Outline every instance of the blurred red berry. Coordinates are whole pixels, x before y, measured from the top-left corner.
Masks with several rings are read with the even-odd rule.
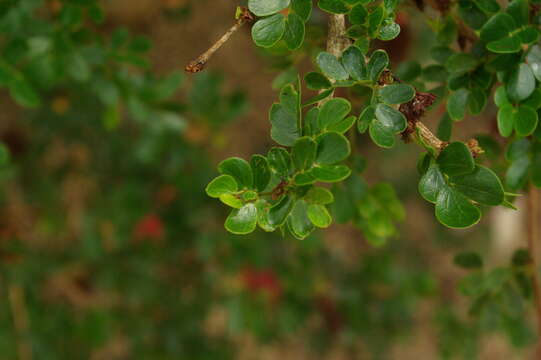
[[[153,239],[157,240],[162,238],[164,234],[164,226],[162,221],[157,215],[153,214],[148,214],[140,219],[137,223],[134,228],[134,235],[136,239]]]
[[[251,268],[246,268],[241,273],[241,278],[244,285],[248,290],[255,293],[259,293],[259,292],[268,294],[273,301],[278,300],[282,292],[282,288],[279,280],[274,271],[266,269],[260,270],[255,269]]]

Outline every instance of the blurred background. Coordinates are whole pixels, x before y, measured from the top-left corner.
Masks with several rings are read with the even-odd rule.
[[[312,69],[312,56],[325,47],[326,16],[314,9],[303,51],[291,54],[280,46],[264,51],[252,45],[249,25],[243,28],[215,55],[203,73],[185,76],[181,71],[188,62],[203,52],[233,24],[237,0],[73,0],[4,0],[0,2],[0,84],[11,83],[0,90],[0,204],[0,360],[114,359],[281,359],[401,359],[527,359],[536,337],[529,304],[518,297],[489,303],[489,310],[477,313],[471,306],[472,285],[477,280],[452,262],[459,250],[482,252],[487,272],[507,267],[514,251],[524,246],[522,212],[496,209],[470,230],[445,230],[433,217],[433,207],[418,196],[417,147],[400,144],[391,150],[378,150],[366,136],[358,137],[356,150],[367,162],[346,186],[362,192],[380,180],[393,185],[406,215],[388,234],[386,244],[369,244],[364,230],[346,224],[348,189],[335,188],[335,196],[343,198],[333,210],[339,223],[302,241],[260,231],[248,236],[229,235],[222,226],[228,209],[205,195],[204,187],[217,174],[215,165],[225,157],[266,153],[271,145],[267,113],[281,85]],[[385,44],[394,65],[405,72],[413,59],[428,65],[431,34],[420,17],[406,5],[398,20],[403,30],[397,39]],[[485,118],[471,118],[457,125],[453,138],[464,140],[481,133],[496,135],[494,105],[490,105]],[[426,119],[427,124],[445,137],[444,105],[437,104]],[[499,142],[479,137],[487,151],[486,161],[497,167]],[[355,115],[361,113],[362,89],[352,95]]]

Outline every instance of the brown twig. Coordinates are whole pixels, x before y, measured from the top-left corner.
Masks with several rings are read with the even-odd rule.
[[[326,51],[331,54],[338,58],[340,58],[344,50],[350,45],[350,41],[346,34],[346,24],[345,15],[335,14],[329,15],[328,28],[328,33],[326,47]],[[324,99],[318,102],[318,106],[322,105],[334,96],[332,94]],[[326,91],[326,89],[322,89],[319,93]]]
[[[541,199],[539,190],[531,185],[527,200],[528,224],[528,232],[527,236],[528,242],[528,247],[532,264],[532,285],[534,292],[534,297],[538,331],[538,339],[536,355],[536,359],[541,359],[541,280],[539,272],[539,245],[541,229],[541,214],[540,203]]]
[[[248,21],[253,21],[254,17],[246,7],[240,7],[240,13],[235,24],[216,42],[206,51],[196,59],[192,61],[185,67],[185,71],[191,73],[196,73],[202,71],[207,63],[216,51],[220,49],[229,39],[232,35],[236,32]]]

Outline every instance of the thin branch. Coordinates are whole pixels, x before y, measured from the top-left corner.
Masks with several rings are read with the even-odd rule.
[[[232,35],[238,31],[246,22],[254,20],[254,16],[250,13],[248,9],[244,7],[239,7],[240,13],[237,17],[236,23],[216,42],[206,51],[196,59],[192,61],[185,67],[185,71],[191,73],[195,73],[199,72],[203,70],[206,64],[211,58],[215,52],[221,48],[229,39]]]
[[[528,247],[530,256],[532,263],[532,284],[534,292],[534,297],[538,330],[537,359],[541,359],[541,280],[539,272],[539,245],[541,229],[541,214],[540,203],[541,199],[539,190],[531,185],[527,200],[528,224],[528,232],[527,236],[528,240]]]
[[[346,24],[345,15],[341,14],[330,14],[328,24],[328,34],[327,38],[326,51],[331,54],[338,58],[340,58],[344,50],[350,45],[350,41],[346,34]],[[318,106],[322,105],[334,96],[334,92],[331,95],[324,99],[318,102]],[[326,89],[322,89],[319,93],[326,91]]]

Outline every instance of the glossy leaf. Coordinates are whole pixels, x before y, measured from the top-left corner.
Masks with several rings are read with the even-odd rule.
[[[371,122],[369,126],[369,134],[374,143],[379,146],[385,148],[390,148],[394,146],[395,142],[395,132],[392,127],[388,127],[383,124],[378,120]]]
[[[270,181],[271,177],[271,172],[268,161],[264,156],[258,155],[254,155],[251,157],[250,164],[254,179],[254,187],[257,191],[261,192],[265,190]]]
[[[312,138],[308,137],[304,137],[297,140],[294,145],[292,149],[292,157],[294,165],[297,170],[305,170],[310,168],[315,160],[317,144]]]
[[[497,123],[499,132],[501,136],[506,137],[511,135],[515,125],[515,110],[513,106],[509,104],[506,104],[499,109],[497,116]]]
[[[446,147],[440,154],[437,159],[437,162],[442,172],[450,176],[455,176],[467,174],[473,172],[475,166],[475,162],[469,149],[463,142],[453,142]]]
[[[326,228],[332,224],[332,218],[324,205],[314,204],[309,204],[308,206],[307,213],[308,217],[313,224],[317,227],[322,228]]]
[[[305,201],[301,200],[297,200],[288,218],[288,224],[291,231],[293,235],[297,238],[302,240],[308,236],[314,229],[313,225],[307,214],[308,206]]]
[[[260,17],[275,14],[289,6],[291,0],[248,0],[248,7],[251,12]]]
[[[341,60],[344,67],[351,77],[356,80],[363,80],[367,78],[367,70],[364,56],[361,51],[357,46],[351,46],[343,52]]]
[[[328,189],[321,187],[312,187],[305,196],[305,200],[310,203],[325,205],[332,203],[334,201],[334,197],[332,193]]]
[[[330,81],[323,74],[316,72],[311,72],[305,75],[305,80],[307,88],[313,90],[318,90],[330,88],[332,85]]]
[[[290,13],[287,18],[285,31],[283,37],[284,40],[287,46],[290,50],[295,50],[301,47],[304,40],[305,34],[305,26],[303,21],[298,15],[294,13]]]
[[[292,162],[290,154],[286,150],[282,148],[275,147],[270,149],[267,155],[269,166],[272,171],[280,177],[287,177],[291,171]]]
[[[268,216],[268,220],[270,225],[276,227],[281,226],[285,222],[287,217],[293,208],[294,202],[291,196],[285,196],[276,204],[270,208]]]
[[[323,165],[331,165],[341,161],[348,157],[351,151],[349,142],[343,135],[335,132],[326,132],[317,138],[317,152],[316,163]]]
[[[243,206],[242,208],[233,210],[226,220],[225,227],[228,231],[232,233],[241,235],[248,234],[254,231],[256,227],[257,221],[257,208],[252,202]]]
[[[333,182],[338,182],[343,180],[347,178],[351,175],[351,170],[347,166],[343,165],[320,165],[312,168],[311,174],[319,181],[332,183]]]
[[[449,187],[444,187],[439,192],[437,198],[435,209],[435,213],[438,221],[447,226],[453,228],[467,228],[477,223],[481,217],[481,211],[475,206],[463,195],[457,191]]]
[[[339,0],[319,0],[318,3],[319,8],[327,12],[335,14],[343,14],[348,13],[349,9],[344,2],[345,1]]]
[[[401,104],[410,101],[415,96],[415,91],[412,86],[405,84],[392,84],[383,87],[379,89],[379,95],[382,97],[383,101],[389,104]]]
[[[532,134],[536,128],[538,123],[538,115],[537,111],[529,107],[524,105],[520,105],[517,109],[515,116],[514,127],[517,135],[522,136],[527,136]]]
[[[214,179],[207,185],[206,189],[206,193],[211,197],[215,198],[219,198],[221,195],[230,193],[238,191],[238,187],[237,183],[233,177],[229,175],[221,175]]]
[[[470,199],[476,202],[484,205],[495,206],[500,205],[504,200],[504,188],[498,176],[491,170],[485,167],[477,165],[475,169],[472,173],[460,176],[450,177],[449,181],[453,184],[454,188]]]
[[[438,194],[441,189],[446,186],[446,182],[444,177],[437,165],[434,164],[429,167],[427,171],[422,177],[419,183],[418,190],[422,197],[426,200],[432,203],[436,203]]]
[[[376,107],[375,114],[376,119],[384,126],[391,129],[394,133],[401,132],[405,130],[407,126],[407,121],[404,115],[399,111],[388,105],[379,103]]]
[[[470,93],[468,89],[463,88],[450,94],[447,101],[447,110],[451,118],[456,121],[464,118],[467,106]]]
[[[218,165],[218,169],[221,174],[229,175],[233,177],[239,186],[239,189],[247,188],[251,188],[253,184],[253,176],[251,168],[247,161],[243,159],[235,157],[227,159],[223,161]]]
[[[506,88],[509,98],[514,101],[521,101],[526,99],[531,95],[535,88],[535,78],[531,69],[527,64],[522,63],[516,68],[512,71],[508,80]]]
[[[285,32],[286,28],[286,19],[284,15],[280,13],[261,19],[256,22],[252,28],[252,37],[256,45],[267,48],[271,47],[277,43],[283,36]]]
[[[328,77],[332,79],[339,80],[344,80],[348,79],[349,75],[345,69],[340,61],[333,55],[329,53],[325,52],[320,52],[316,59],[317,63],[322,72]]]
[[[372,54],[368,63],[367,67],[368,75],[369,79],[375,81],[379,80],[379,78],[383,70],[387,67],[389,63],[389,59],[387,53],[382,50],[375,50]]]

